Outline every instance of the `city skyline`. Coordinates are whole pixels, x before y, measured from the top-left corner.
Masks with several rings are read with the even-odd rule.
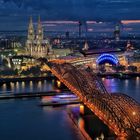
[[[0,0],[0,93],[0,108],[1,112],[0,119],[0,140],[45,140],[103,140],[107,139],[118,140],[140,140],[140,13],[140,0]]]

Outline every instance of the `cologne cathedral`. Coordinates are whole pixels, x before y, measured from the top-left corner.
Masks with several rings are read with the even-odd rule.
[[[44,39],[44,35],[42,25],[40,19],[40,18],[39,16],[37,28],[36,32],[35,32],[33,24],[32,18],[31,16],[28,30],[28,36],[26,44],[26,53],[31,56],[37,58],[46,57],[52,53],[52,49],[50,43],[48,39]]]

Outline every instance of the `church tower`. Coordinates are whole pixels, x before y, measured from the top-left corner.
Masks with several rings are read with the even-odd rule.
[[[30,17],[30,21],[28,29],[28,40],[33,41],[35,37],[33,24],[32,17]]]
[[[89,46],[87,41],[86,41],[82,49],[84,51],[85,51],[89,50]]]
[[[37,34],[36,39],[40,41],[42,41],[44,37],[42,25],[41,22],[40,17],[39,15],[38,21]]]
[[[36,34],[35,34],[33,25],[32,18],[30,18],[30,21],[28,29],[28,35],[26,43],[26,54],[36,58],[45,57],[48,55],[50,55],[51,50],[50,43],[48,39],[44,39],[44,37],[42,25],[40,19],[40,18],[39,16],[38,23],[36,31]]]

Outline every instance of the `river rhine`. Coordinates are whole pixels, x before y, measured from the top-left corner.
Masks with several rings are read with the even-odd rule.
[[[33,98],[33,99],[3,100],[0,101],[0,139],[3,140],[82,140],[83,137],[76,127],[71,119],[68,114],[69,110],[72,108],[73,110],[79,107],[79,105],[70,106],[56,107],[57,108],[51,107],[40,107],[39,105],[42,99],[38,98]],[[19,82],[1,85],[0,90],[0,94],[4,93],[9,94],[10,92],[19,94],[23,92],[31,92],[57,90],[57,88],[53,85],[54,81],[41,80],[41,81]],[[102,79],[108,91],[113,93],[118,92],[124,93],[132,97],[140,103],[140,78],[136,78],[127,80],[113,79]],[[91,125],[86,126],[85,130],[89,129],[88,131],[91,137],[94,139],[96,138],[99,129],[101,133],[105,128],[100,128],[96,129],[100,123],[95,122],[95,120],[91,120],[91,118],[89,118],[84,120]]]

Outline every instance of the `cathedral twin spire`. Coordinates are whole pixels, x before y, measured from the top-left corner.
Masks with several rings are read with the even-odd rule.
[[[28,40],[29,40],[33,41],[35,38],[40,41],[44,40],[43,39],[43,30],[40,18],[40,17],[39,15],[38,21],[38,25],[36,33],[37,33],[35,37],[35,33],[33,24],[32,17],[30,17],[30,21],[28,31]]]
[[[42,40],[43,40],[43,30],[40,18],[40,17],[39,15],[38,21],[37,34],[37,39]]]
[[[32,17],[30,17],[30,21],[28,31],[28,40],[34,40],[35,37],[33,24]]]

